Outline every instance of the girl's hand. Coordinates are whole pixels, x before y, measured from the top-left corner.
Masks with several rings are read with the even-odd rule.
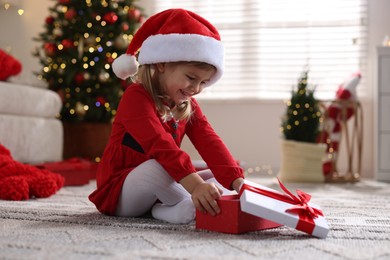
[[[237,178],[237,179],[233,181],[232,186],[232,187],[238,194],[240,191],[241,185],[243,184],[244,180],[243,178]]]
[[[192,193],[192,200],[196,208],[200,211],[206,213],[208,213],[214,216],[220,213],[220,209],[216,200],[220,198],[222,194],[222,190],[218,188],[215,184],[211,183],[207,183],[203,182],[204,183],[199,183],[194,189]]]

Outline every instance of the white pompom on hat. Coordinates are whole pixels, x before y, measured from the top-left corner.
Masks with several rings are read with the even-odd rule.
[[[214,26],[205,19],[198,15],[190,11],[182,9],[169,9],[152,16],[139,28],[128,47],[126,53],[115,59],[112,65],[113,70],[118,78],[125,79],[136,74],[138,68],[138,64],[154,64],[164,62],[195,61],[200,62],[204,62],[215,66],[216,72],[207,84],[207,86],[211,85],[221,78],[224,68],[224,48],[217,30]],[[138,52],[138,63],[136,58]]]

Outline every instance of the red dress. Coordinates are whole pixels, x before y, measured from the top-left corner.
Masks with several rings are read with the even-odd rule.
[[[192,98],[193,113],[189,121],[182,120],[178,122],[174,120],[163,122],[151,97],[141,85],[133,84],[126,89],[121,99],[113,124],[111,136],[100,162],[96,178],[97,188],[88,198],[94,203],[99,211],[105,214],[114,215],[124,180],[133,168],[148,160],[154,159],[161,164],[174,180],[178,182],[184,177],[196,171],[192,163],[189,155],[179,148],[185,133],[213,173],[218,182],[229,189],[236,178],[243,177],[243,171],[232,156],[223,142],[214,131],[203,114],[196,100]]]

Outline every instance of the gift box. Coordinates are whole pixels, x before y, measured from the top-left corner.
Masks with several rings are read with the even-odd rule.
[[[328,235],[329,228],[328,224],[319,206],[309,202],[311,197],[310,195],[297,189],[297,196],[293,194],[280,182],[279,183],[281,188],[285,193],[280,192],[258,184],[247,180],[245,180],[240,190],[240,200],[241,210],[249,214],[273,221],[279,224],[294,228],[320,238],[324,238]]]
[[[201,212],[197,210],[196,215],[196,229],[203,230],[213,231],[232,234],[237,234],[266,229],[275,228],[282,225],[276,223],[241,211],[240,206],[240,199],[238,195],[226,195],[228,196],[223,196],[218,200],[218,204],[221,210],[221,212],[215,216]]]
[[[65,186],[70,186],[83,185],[88,184],[90,180],[95,179],[97,168],[98,163],[93,162],[85,159],[77,158],[73,158],[62,161],[56,162],[52,162],[40,164],[35,166],[41,169],[45,169],[62,175],[65,179]]]

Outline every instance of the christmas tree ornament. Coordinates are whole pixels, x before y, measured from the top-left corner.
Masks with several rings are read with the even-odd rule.
[[[56,53],[57,48],[54,43],[45,43],[43,47],[46,55],[49,56],[54,56]]]
[[[108,64],[112,64],[114,60],[115,59],[111,56],[108,56],[107,58],[106,56],[106,60]],[[106,69],[108,69],[107,67]]]
[[[109,24],[113,24],[118,20],[118,16],[113,12],[109,12],[109,13],[104,14],[103,19],[105,21]]]
[[[59,0],[58,2],[61,4],[65,5],[70,4],[71,0]]]
[[[70,9],[66,11],[64,16],[67,20],[71,20],[75,18],[77,14],[76,10],[72,8],[73,9]]]
[[[141,11],[137,9],[133,8],[131,8],[130,10],[129,8],[128,14],[129,18],[135,20],[133,21],[139,22],[140,20],[141,15]]]
[[[85,80],[83,73],[79,73],[81,72],[78,73],[75,75],[75,79],[74,79],[77,84],[82,84]]]
[[[103,105],[104,107],[104,105],[107,101],[106,100],[103,96],[99,96],[98,98],[97,96],[96,103],[95,102],[96,106],[100,106],[99,107]]]
[[[54,23],[54,17],[52,16],[48,16],[45,20],[46,24],[50,25]]]
[[[69,49],[74,47],[74,42],[70,39],[65,39],[61,41],[61,43],[63,46],[65,50]]]
[[[52,32],[54,36],[54,38],[58,38],[63,36],[63,32],[61,28],[57,27],[56,26],[53,30],[53,32]]]
[[[130,28],[129,24],[125,22],[123,23],[122,23],[121,27],[122,25],[122,30],[125,32],[127,32]]]

